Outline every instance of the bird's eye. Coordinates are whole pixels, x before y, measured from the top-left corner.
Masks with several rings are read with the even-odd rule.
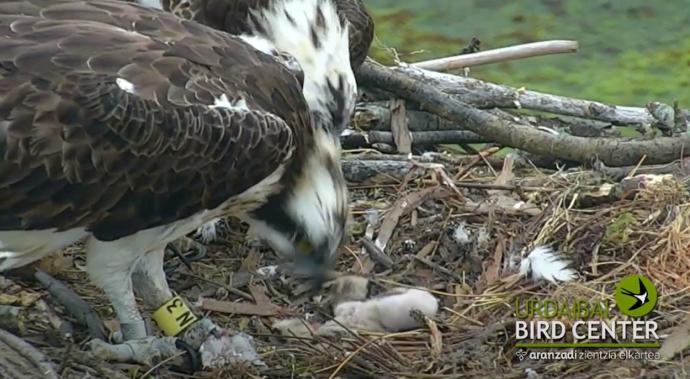
[[[310,254],[313,250],[312,244],[307,240],[305,239],[301,239],[296,245],[296,249],[298,253],[306,255],[306,254]]]

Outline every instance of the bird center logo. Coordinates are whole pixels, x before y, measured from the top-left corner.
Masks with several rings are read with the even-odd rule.
[[[641,317],[650,313],[656,305],[657,301],[657,292],[655,286],[647,277],[640,275],[630,275],[622,279],[616,288],[614,299],[619,311],[626,315],[633,317]]]

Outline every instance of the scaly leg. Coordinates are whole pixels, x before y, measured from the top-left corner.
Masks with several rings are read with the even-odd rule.
[[[180,352],[176,345],[178,337],[196,350],[200,348],[203,367],[212,367],[235,360],[242,360],[261,363],[250,339],[240,335],[232,337],[220,332],[219,328],[209,319],[203,318],[195,322],[177,337],[147,337],[144,321],[136,306],[133,288],[133,277],[138,292],[147,304],[153,307],[159,307],[174,296],[168,286],[163,267],[164,250],[162,248],[143,255],[124,250],[115,243],[105,243],[91,240],[87,249],[87,270],[92,280],[103,289],[110,300],[120,322],[125,342],[118,345],[112,345],[100,340],[90,341],[91,350],[103,359],[119,361],[132,361],[152,365]]]
[[[149,308],[156,309],[173,297],[172,291],[170,290],[163,267],[164,259],[164,249],[152,251],[147,253],[138,260],[133,273],[132,277],[136,292],[143,300]]]
[[[148,337],[144,321],[137,307],[132,284],[132,273],[141,255],[122,248],[120,244],[103,242],[91,239],[87,246],[87,271],[92,281],[102,289],[110,301],[120,323],[124,343],[115,345],[97,339],[89,342],[90,349],[98,356],[106,360],[115,361],[132,361],[154,366],[158,362],[179,352],[175,344],[175,338],[168,337],[164,338]]]
[[[131,251],[123,250],[116,244],[98,241],[92,238],[87,244],[87,272],[91,280],[104,291],[111,303],[120,323],[123,339],[128,340],[146,338],[147,334],[144,321],[138,309],[133,291],[131,276],[134,266],[140,255]]]
[[[141,257],[137,263],[132,277],[134,282],[137,294],[143,299],[147,306],[153,309],[157,309],[173,297],[172,291],[170,290],[163,267],[164,257],[164,249],[150,252]],[[207,339],[208,335],[214,333],[218,328],[214,323],[209,320],[204,318],[196,322],[180,335],[182,339],[196,349]]]
[[[245,335],[240,334],[230,337],[227,331],[220,328],[208,318],[200,318],[177,337],[195,349],[201,352],[202,367],[212,367],[236,360],[246,361],[261,365],[260,357],[255,352],[251,338]],[[165,303],[174,296],[169,288],[163,268],[164,254],[164,249],[148,252],[137,262],[133,276],[133,280],[136,291],[150,308],[156,309]],[[168,344],[155,345],[156,341],[150,345],[146,346],[149,350],[162,349],[171,346]],[[139,356],[145,355],[149,352],[144,350]]]

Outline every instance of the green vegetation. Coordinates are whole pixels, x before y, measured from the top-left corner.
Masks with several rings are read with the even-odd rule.
[[[601,0],[573,1],[545,0],[501,1],[496,0],[366,0],[377,22],[377,38],[371,51],[373,56],[380,61],[391,62],[393,56],[388,48],[394,48],[402,60],[411,62],[454,54],[460,51],[473,36],[480,38],[482,50],[547,39],[574,39],[580,42],[580,53],[542,57],[474,68],[471,76],[491,81],[541,91],[626,105],[642,106],[649,101],[656,100],[670,103],[677,98],[683,107],[690,107],[690,16],[688,0],[670,0],[654,3],[643,0],[609,1]]]

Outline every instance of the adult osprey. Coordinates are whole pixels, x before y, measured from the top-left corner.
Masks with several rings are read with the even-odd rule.
[[[337,137],[349,124],[356,103],[357,88],[353,70],[359,67],[365,59],[373,38],[374,23],[361,0],[126,0],[147,6],[161,8],[187,19],[192,19],[206,25],[237,35],[268,40],[282,54],[295,60],[291,66],[294,72],[302,71],[304,94],[313,116],[319,125]],[[197,232],[204,243],[216,240],[218,219],[204,225]]]
[[[270,40],[277,50],[294,56],[305,73],[305,95],[312,111],[320,118],[332,118],[324,124],[328,127],[334,126],[334,133],[340,134],[347,126],[355,104],[357,89],[353,73],[365,60],[374,35],[374,23],[361,0],[126,0],[148,6],[162,8],[183,18],[190,19],[232,34],[257,36]],[[333,25],[326,34],[320,30],[325,25]],[[328,96],[310,97],[309,93],[317,92]],[[318,91],[314,87],[322,87]],[[328,18],[332,15],[338,18]]]
[[[269,9],[274,3],[282,0],[132,0],[128,0],[148,6],[161,8],[172,12],[183,18],[194,20],[203,24],[234,34],[254,33],[256,23],[260,20],[254,16],[263,10]],[[333,0],[337,8],[341,21],[348,23],[350,58],[351,65],[354,71],[363,63],[366,57],[374,36],[374,23],[362,0]]]
[[[266,41],[256,38],[239,38],[165,12],[112,0],[20,0],[0,2],[0,271],[25,265],[80,239],[86,238],[87,271],[92,281],[105,291],[120,321],[125,339],[139,339],[147,336],[133,293],[132,273],[136,273],[134,286],[148,305],[158,307],[172,297],[162,267],[164,246],[212,219],[234,214],[258,229],[277,251],[296,260],[298,266],[315,276],[331,262],[343,238],[347,207],[347,192],[340,166],[336,140],[315,123],[298,81],[289,64]],[[328,18],[329,8],[319,6],[316,10]],[[316,28],[317,33],[330,31],[327,23]]]

